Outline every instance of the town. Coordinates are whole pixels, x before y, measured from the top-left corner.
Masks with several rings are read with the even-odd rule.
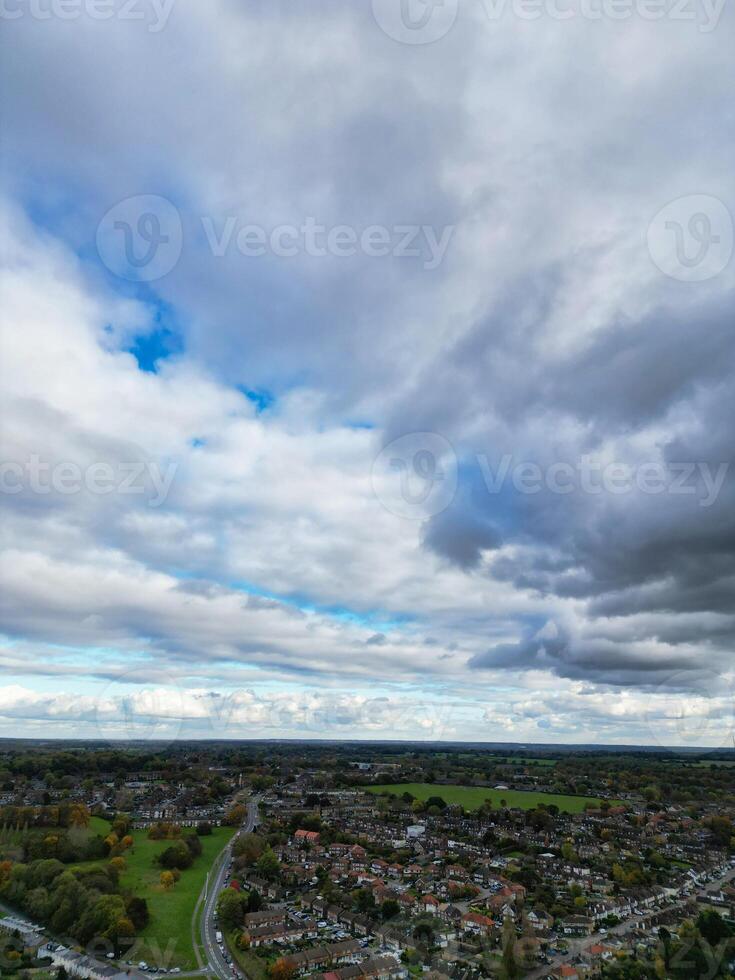
[[[735,964],[734,760],[728,752],[706,755],[561,747],[529,748],[377,743],[181,743],[158,750],[155,745],[122,748],[48,743],[38,747],[5,742],[0,758],[0,889],[3,973],[23,980],[71,976],[107,980],[176,974],[259,980],[396,980],[413,977],[727,977]]]

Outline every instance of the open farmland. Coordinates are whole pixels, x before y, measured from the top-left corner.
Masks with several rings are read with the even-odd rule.
[[[388,784],[366,787],[369,792],[377,794],[388,793],[398,795],[408,792],[417,799],[424,801],[433,796],[440,796],[447,804],[460,804],[467,810],[477,809],[482,803],[488,800],[496,807],[500,807],[503,799],[509,808],[530,809],[540,804],[556,805],[560,811],[575,813],[582,812],[587,805],[598,806],[602,801],[597,798],[547,793],[542,792],[510,790],[497,790],[492,788],[420,783],[408,783],[404,784]]]

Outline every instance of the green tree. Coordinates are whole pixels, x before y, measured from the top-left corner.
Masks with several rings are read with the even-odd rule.
[[[223,925],[230,928],[238,928],[242,926],[246,902],[247,901],[243,895],[234,889],[228,888],[223,891],[218,898],[217,903],[217,909],[219,918]]]
[[[280,862],[272,849],[268,847],[259,858],[256,863],[256,869],[259,875],[263,877],[267,880],[273,880],[277,879],[280,873]]]
[[[398,915],[400,911],[400,907],[397,901],[393,899],[389,899],[382,903],[381,910],[381,915],[384,921],[388,921]]]

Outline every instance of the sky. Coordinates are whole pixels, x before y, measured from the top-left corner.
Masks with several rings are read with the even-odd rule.
[[[735,10],[718,0],[207,0],[2,0],[2,217],[0,467],[0,736],[142,739],[287,737],[732,746],[735,633],[735,302],[732,61]]]

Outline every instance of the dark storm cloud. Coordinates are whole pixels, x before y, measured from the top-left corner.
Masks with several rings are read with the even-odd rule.
[[[506,484],[484,496],[459,494],[451,513],[433,518],[423,539],[426,545],[461,567],[476,565],[485,543],[486,525],[501,516],[504,542],[517,548],[488,558],[487,573],[520,589],[549,598],[584,601],[591,619],[612,617],[631,624],[615,639],[595,641],[594,636],[500,646],[471,660],[471,666],[548,667],[567,676],[637,684],[691,666],[692,650],[681,651],[682,643],[699,643],[725,654],[735,649],[731,616],[735,607],[735,435],[731,421],[735,395],[735,293],[728,291],[698,300],[688,292],[659,305],[639,320],[617,319],[554,361],[527,358],[528,350],[543,336],[552,303],[541,304],[533,290],[513,290],[473,333],[446,355],[449,383],[474,393],[474,398],[453,404],[443,429],[439,414],[429,419],[420,411],[418,425],[447,433],[466,458],[490,452],[495,473],[501,453],[538,464],[543,472],[559,462],[577,465],[582,456],[602,453],[636,468],[655,462],[668,474],[664,493],[643,493],[635,483],[621,496],[601,488],[589,493],[577,484],[571,494],[553,492],[543,482],[537,493],[519,493]],[[474,421],[472,441],[459,442],[468,404],[486,407],[485,432]],[[627,640],[661,640],[671,647],[668,655],[631,647]],[[709,613],[725,617],[701,620],[696,629],[676,622],[684,613]],[[662,614],[658,622],[634,625],[631,617],[648,611]],[[548,277],[543,295],[552,295],[561,280]],[[433,405],[442,405],[441,394],[433,392]]]
[[[467,571],[478,565],[483,551],[497,549],[502,541],[500,531],[483,514],[461,499],[456,499],[449,508],[432,517],[425,525],[423,536],[423,544]]]

